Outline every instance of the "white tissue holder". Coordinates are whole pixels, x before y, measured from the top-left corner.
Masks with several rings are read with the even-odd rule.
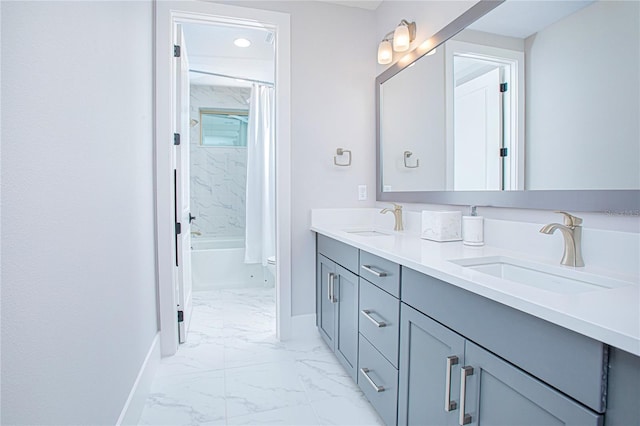
[[[461,221],[462,213],[458,211],[422,211],[422,215],[421,238],[440,242],[453,241],[458,241],[462,240]]]

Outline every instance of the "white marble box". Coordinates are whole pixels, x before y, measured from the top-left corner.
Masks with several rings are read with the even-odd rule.
[[[453,241],[458,241],[462,240],[461,223],[462,213],[458,211],[426,211],[422,211],[421,234],[421,238],[440,242]]]

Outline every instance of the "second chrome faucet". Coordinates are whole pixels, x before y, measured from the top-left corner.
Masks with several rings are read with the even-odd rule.
[[[562,232],[564,243],[564,251],[561,263],[563,265],[578,267],[585,266],[582,256],[581,248],[582,232],[582,219],[565,212],[559,211],[555,213],[560,213],[564,215],[564,224],[555,223],[547,224],[540,229],[540,232],[546,234],[552,234],[557,230]]]
[[[386,214],[385,213],[391,212],[394,214],[395,222],[394,231],[400,231],[404,230],[403,224],[402,211],[402,206],[397,204],[393,203],[393,209],[387,208],[385,208],[379,212],[382,214]]]

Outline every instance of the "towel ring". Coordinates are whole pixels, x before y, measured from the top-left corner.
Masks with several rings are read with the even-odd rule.
[[[337,166],[350,166],[351,164],[352,157],[351,152],[350,150],[346,150],[341,148],[337,148],[336,153],[337,154],[334,158],[334,164]],[[338,163],[337,158],[337,156],[342,156],[345,154],[349,155],[348,156],[348,160],[346,164]]]
[[[412,166],[411,166],[407,164],[407,159],[413,155],[414,154],[410,151],[404,151],[404,166],[407,168],[418,168],[419,166],[419,159],[416,159],[416,164]]]

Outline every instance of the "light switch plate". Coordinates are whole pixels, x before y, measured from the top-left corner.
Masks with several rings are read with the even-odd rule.
[[[367,185],[359,185],[358,188],[358,200],[361,201],[367,200]]]

